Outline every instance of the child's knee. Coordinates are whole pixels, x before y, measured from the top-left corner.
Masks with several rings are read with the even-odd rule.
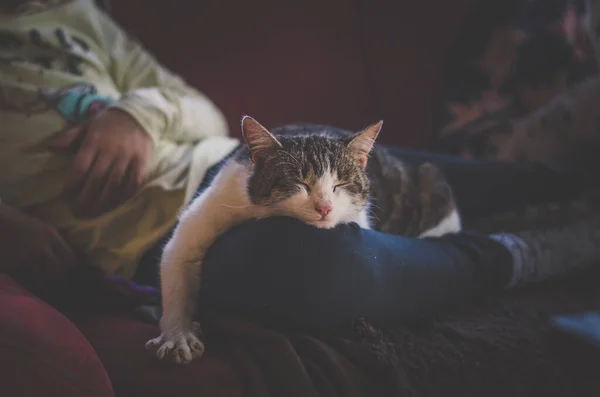
[[[321,268],[324,261],[336,259],[346,259],[350,256],[355,257],[359,236],[357,232],[357,226],[341,225],[334,229],[319,229],[291,218],[278,217],[255,221],[248,221],[230,230],[217,240],[209,252],[211,261],[225,261],[247,267],[273,268],[275,272],[284,268],[302,267]]]
[[[361,263],[359,231],[357,227],[344,225],[332,230],[317,229],[290,218],[270,218],[259,221],[249,221],[229,231],[216,242],[207,254],[203,278],[203,291],[208,295],[227,301],[231,304],[259,309],[268,307],[273,311],[309,321],[321,321],[316,318],[312,319],[307,314],[315,310],[332,315],[344,315],[353,305],[349,303],[358,296],[352,282],[357,279],[357,273],[367,269]],[[358,279],[364,280],[368,278],[359,275]]]

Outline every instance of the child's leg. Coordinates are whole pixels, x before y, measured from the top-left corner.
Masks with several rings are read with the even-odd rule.
[[[333,230],[319,230],[294,220],[277,218],[260,221],[251,221],[232,230],[217,240],[207,254],[203,290],[206,298],[240,308],[264,310],[287,317],[304,324],[322,325],[361,315],[405,321],[432,313],[482,293],[532,279],[524,269],[533,268],[536,274],[553,273],[539,270],[548,264],[546,257],[525,254],[519,260],[522,243],[536,254],[539,242],[526,233],[516,240],[503,236],[492,239],[483,236],[464,233],[439,239],[416,240],[364,230],[351,226],[343,226]],[[472,161],[420,152],[392,149],[395,153],[412,162],[429,160],[441,166],[454,188],[459,207],[466,219],[532,204],[564,199],[577,194],[590,185],[577,174],[540,165],[530,166],[492,162]],[[155,284],[157,272],[152,260],[162,249],[160,242],[154,252],[148,253],[136,276],[138,282]],[[571,250],[575,241],[563,238],[570,232],[564,230],[551,237],[558,240],[557,249]],[[587,254],[584,264],[597,253],[588,246],[577,246]],[[581,234],[594,228],[588,224],[576,233]],[[570,264],[556,261],[558,268]],[[513,260],[518,268],[513,269]],[[519,272],[525,276],[515,276]]]
[[[513,258],[513,275],[508,286],[510,287],[529,282],[533,282],[563,275],[573,271],[595,265],[600,266],[600,214],[584,221],[575,223],[569,226],[537,231],[525,231],[512,234],[505,233],[489,236],[501,243],[510,250]]]
[[[390,148],[391,153],[400,159],[413,163],[428,161],[438,165],[443,171],[453,189],[457,203],[462,215],[465,219],[473,219],[487,216],[493,213],[508,211],[531,205],[553,202],[575,197],[592,186],[593,180],[590,176],[566,167],[545,165],[540,163],[530,164],[520,164],[496,161],[474,160],[468,160],[457,157],[396,148]]]
[[[388,324],[413,321],[455,306],[488,293],[508,287],[564,274],[572,270],[600,263],[600,244],[595,243],[600,237],[600,218],[566,228],[539,234],[526,233],[489,237],[468,233],[429,239],[414,239],[384,234],[347,225],[331,230],[316,229],[293,219],[274,218],[256,222],[248,222],[232,230],[216,242],[207,255],[203,279],[203,302],[217,303],[240,310],[271,314],[306,327],[325,327],[354,318],[363,317]]]

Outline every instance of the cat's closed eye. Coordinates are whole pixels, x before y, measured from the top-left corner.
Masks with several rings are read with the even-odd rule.
[[[305,188],[306,191],[309,195],[311,191],[311,190],[309,185],[305,183],[301,182],[298,184]]]
[[[339,188],[345,186],[349,184],[347,181],[346,183],[342,183],[338,184],[333,187],[333,192],[336,192],[336,188]]]

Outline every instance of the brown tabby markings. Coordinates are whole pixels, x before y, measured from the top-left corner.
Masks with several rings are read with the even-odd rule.
[[[434,227],[456,209],[456,204],[450,187],[442,172],[435,165],[428,163],[413,167],[392,156],[382,147],[376,144],[367,163],[366,173],[358,167],[354,167],[354,161],[346,155],[345,140],[351,133],[341,129],[325,126],[306,124],[282,126],[271,131],[285,147],[285,151],[291,153],[303,166],[302,175],[295,175],[292,166],[273,167],[284,159],[275,155],[269,162],[269,168],[274,174],[287,176],[294,185],[303,177],[309,181],[316,176],[321,175],[326,164],[337,171],[339,181],[350,182],[344,188],[351,192],[358,204],[370,199],[372,217],[371,222],[374,228],[383,232],[415,237]],[[255,194],[262,189],[269,190],[270,184],[264,183],[260,189],[256,186],[251,194]]]
[[[351,194],[355,204],[363,206],[367,203],[369,191],[369,182],[364,172],[352,157],[347,148],[348,140],[332,139],[325,136],[316,135],[302,136],[282,136],[274,129],[273,134],[281,144],[281,149],[264,155],[255,164],[255,171],[248,181],[248,193],[254,204],[269,204],[289,198],[300,189],[299,184],[304,184],[309,187],[331,169],[336,171],[338,181]],[[239,162],[250,158],[248,149],[244,148],[238,155]]]

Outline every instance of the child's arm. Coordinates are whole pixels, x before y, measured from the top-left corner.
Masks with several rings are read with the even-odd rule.
[[[115,83],[123,95],[115,106],[131,114],[156,142],[159,137],[182,142],[193,142],[209,136],[227,135],[228,131],[227,123],[222,113],[210,99],[185,83],[182,79],[167,70],[137,42],[132,39],[108,16],[96,8],[96,13],[89,18],[98,18],[94,26],[102,47],[108,52],[108,66]]]

